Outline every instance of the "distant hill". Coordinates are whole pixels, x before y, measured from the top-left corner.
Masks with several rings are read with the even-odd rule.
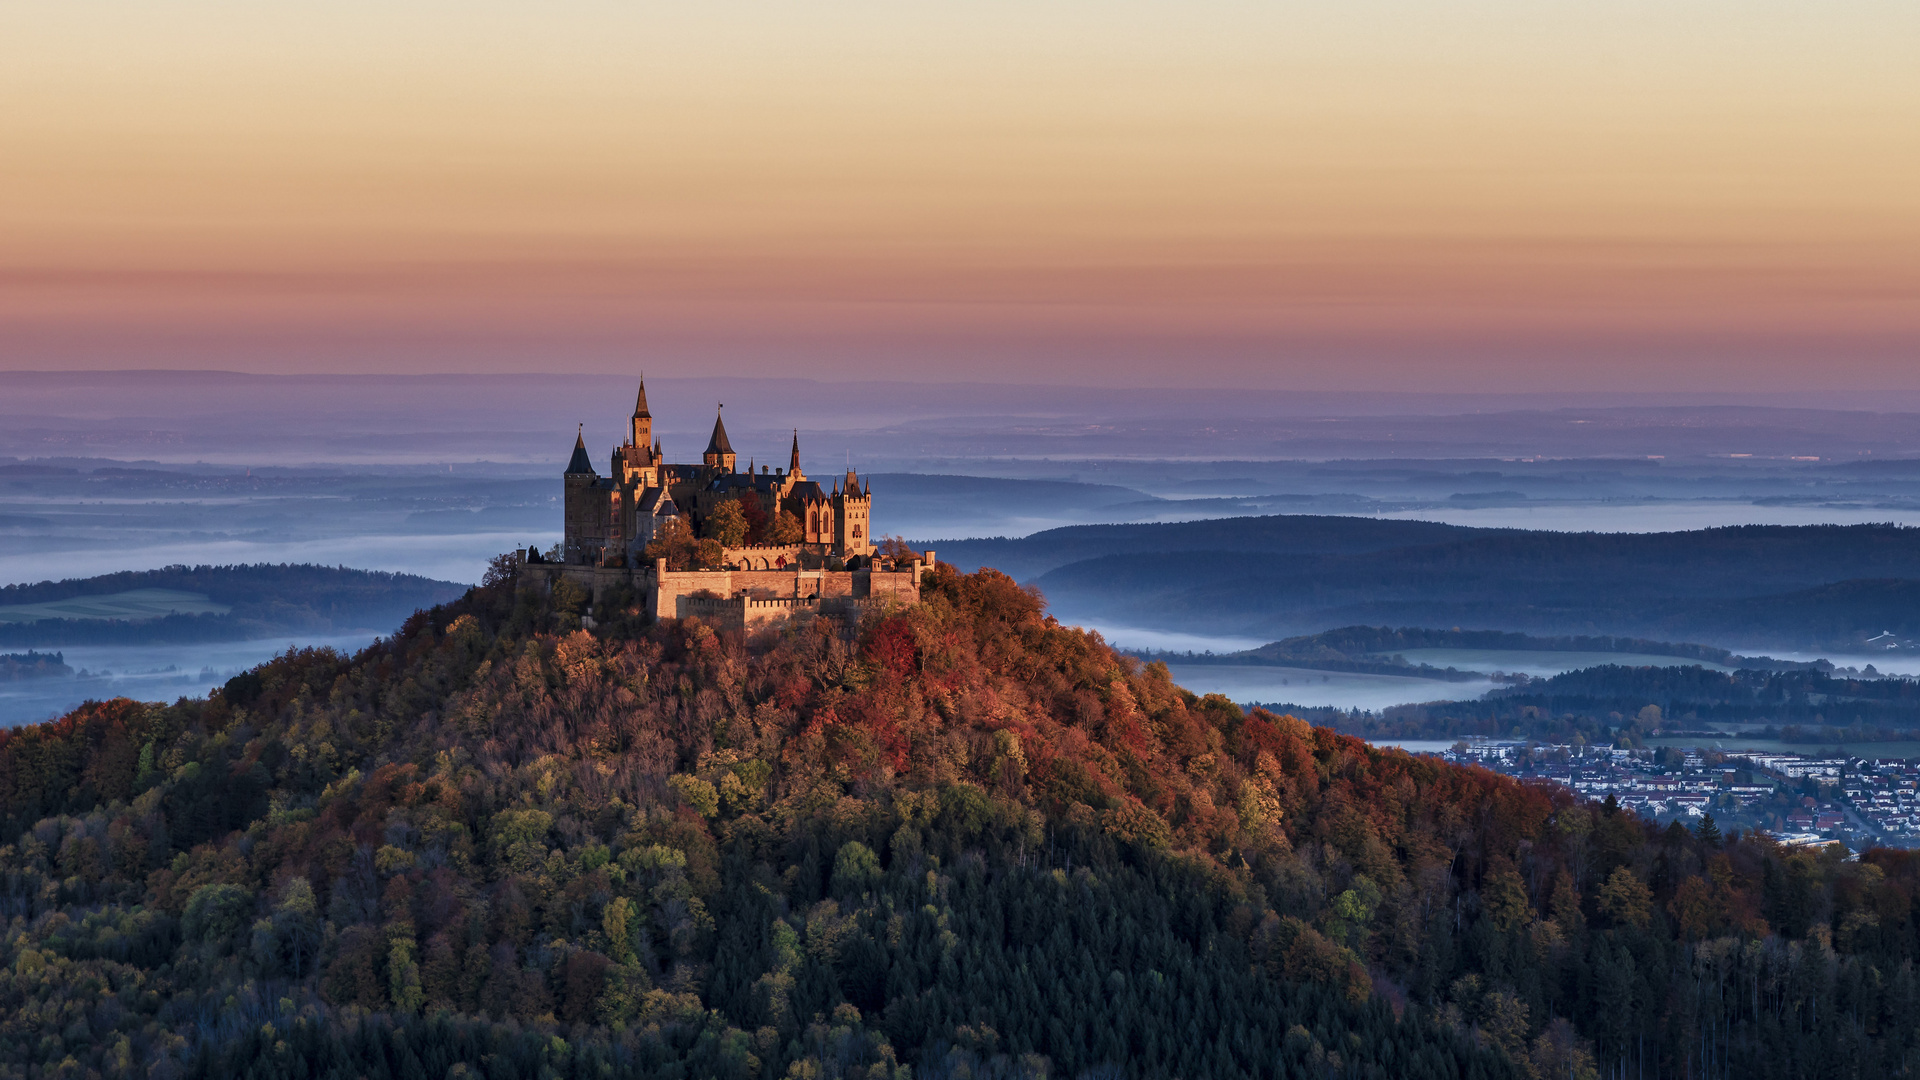
[[[1476,536],[1515,533],[1520,530],[1490,530],[1419,521],[1316,515],[1279,515],[1151,524],[1086,525],[1055,528],[1024,537],[917,542],[916,548],[936,547],[941,560],[968,571],[989,565],[1023,582],[1088,559],[1117,555],[1182,555],[1188,563],[1199,562],[1199,556],[1213,556],[1231,567],[1244,568],[1248,555],[1355,554],[1417,545],[1443,543]]]
[[[1422,522],[1315,516],[1277,516],[1156,525],[1086,526],[1046,531],[1024,539],[927,543],[962,566],[992,564],[1042,588],[1061,618],[1221,635],[1283,637],[1359,623],[1521,631],[1538,634],[1706,640],[1744,648],[1864,650],[1920,640],[1920,529],[1891,526],[1749,526],[1669,533],[1581,533],[1472,529]]]
[[[1541,679],[1524,679],[1471,700],[1447,700],[1395,706],[1376,712],[1313,708],[1288,710],[1369,739],[1439,739],[1465,735],[1515,736],[1566,744],[1577,734],[1590,742],[1611,743],[1618,739],[1717,729],[1730,725],[1765,725],[1764,737],[1838,744],[1912,738],[1920,723],[1920,680],[1870,677],[1816,670],[1770,671],[1751,670],[1719,671],[1697,666],[1640,666],[1600,665]]]
[[[1350,626],[1315,634],[1296,636],[1248,650],[1218,653],[1138,651],[1136,655],[1184,664],[1266,665],[1315,670],[1412,676],[1457,681],[1480,680],[1492,668],[1477,664],[1466,670],[1410,660],[1402,654],[1428,650],[1499,653],[1581,653],[1623,657],[1620,663],[1632,666],[1632,658],[1660,657],[1727,667],[1760,670],[1834,670],[1829,661],[1801,662],[1743,656],[1712,646],[1623,637],[1575,635],[1547,637],[1500,631]]]
[[[415,611],[460,597],[468,586],[412,575],[303,564],[259,564],[234,566],[182,566],[0,588],[0,647],[242,640],[294,632],[391,631]]]

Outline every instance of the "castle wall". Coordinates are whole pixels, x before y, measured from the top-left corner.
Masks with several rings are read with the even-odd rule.
[[[631,585],[641,608],[654,620],[698,617],[727,626],[753,626],[803,613],[850,614],[860,600],[887,599],[909,604],[918,602],[920,577],[935,564],[930,552],[904,569],[839,571],[819,570],[763,570],[667,571],[656,566],[636,569],[572,564],[533,564],[527,570],[544,574],[548,583],[561,577],[585,589],[596,603],[615,584]]]
[[[789,573],[799,564],[802,545],[756,545],[736,548],[723,548],[722,561],[745,568],[763,570],[778,570]]]

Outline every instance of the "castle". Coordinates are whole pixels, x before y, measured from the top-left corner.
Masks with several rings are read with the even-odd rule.
[[[776,555],[741,553],[749,561],[769,560],[769,567],[785,567],[780,558],[797,558],[801,552],[841,559],[871,555],[870,515],[871,497],[851,468],[827,491],[803,473],[796,429],[787,468],[741,471],[720,415],[699,465],[668,464],[655,434],[642,379],[625,442],[612,450],[608,477],[597,475],[580,434],[565,473],[563,562],[575,565],[627,566],[639,559],[666,519],[684,515],[697,536],[722,500],[745,499],[756,505],[766,521],[783,511],[798,519],[801,536],[780,546],[793,549]]]
[[[656,435],[642,379],[624,443],[612,449],[608,476],[597,474],[580,431],[564,475],[563,538],[557,563],[530,552],[529,563],[588,587],[593,596],[617,580],[633,585],[652,617],[698,617],[741,626],[804,612],[832,612],[859,600],[885,596],[916,602],[920,575],[934,564],[934,552],[877,551],[871,531],[871,491],[850,468],[827,489],[803,473],[796,428],[786,469],[740,468],[720,415],[699,464],[668,464]],[[648,548],[664,535],[707,538],[703,556],[680,566]],[[730,501],[747,528],[724,544],[713,535]]]

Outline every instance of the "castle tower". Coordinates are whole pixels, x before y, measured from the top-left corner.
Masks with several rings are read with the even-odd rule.
[[[800,455],[797,436],[797,429],[794,430],[792,447],[788,469],[788,475],[794,480],[801,480],[805,479],[800,462]]]
[[[596,527],[602,515],[594,503],[595,487],[597,476],[585,446],[582,426],[564,475],[563,542],[563,560],[574,565],[599,557],[594,549],[604,530]]]
[[[871,494],[861,490],[855,471],[849,468],[844,478],[844,484],[832,497],[835,522],[835,547],[844,556],[868,556],[873,550],[870,522]]]
[[[630,432],[629,445],[639,448],[644,453],[653,447],[652,420],[648,405],[643,376],[640,382],[636,404],[630,422]]]
[[[715,425],[707,448],[703,455],[703,462],[708,468],[731,473],[737,471],[737,459],[726,433],[722,417],[717,413]]]

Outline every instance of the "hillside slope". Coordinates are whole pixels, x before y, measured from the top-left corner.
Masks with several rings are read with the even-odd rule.
[[[577,630],[580,595],[531,590],[503,560],[483,586],[351,659],[319,650],[277,659],[202,702],[95,704],[55,723],[0,735],[1,882],[9,923],[0,951],[0,1073],[179,1076],[1430,1077],[1595,1076],[1600,1066],[1676,1074],[1700,1065],[1757,1077],[1887,1075],[1916,1048],[1919,866],[1885,851],[1854,863],[1647,824],[1477,770],[1445,766],[1190,693],[1043,614],[1038,600],[996,572],[933,575],[920,607],[739,637],[687,622],[642,628],[602,596],[596,633]]]

